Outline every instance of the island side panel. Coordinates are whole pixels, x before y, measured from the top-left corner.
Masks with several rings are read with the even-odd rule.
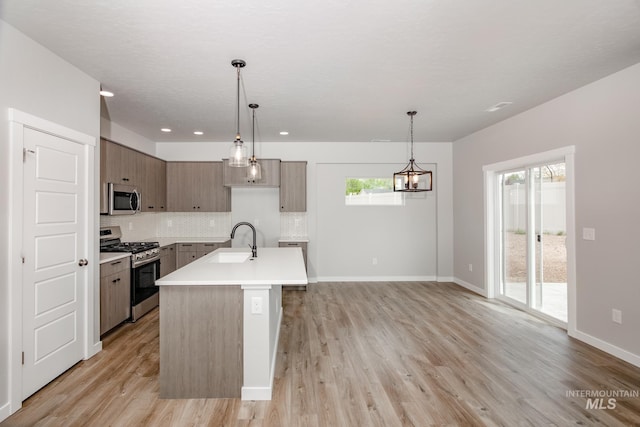
[[[160,291],[160,398],[236,398],[241,396],[243,377],[243,292],[240,286],[161,286]]]

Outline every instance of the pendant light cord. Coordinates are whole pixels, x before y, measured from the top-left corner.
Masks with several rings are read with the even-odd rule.
[[[239,118],[240,104],[240,66],[236,66],[237,70],[237,129],[236,140],[240,140]]]
[[[253,115],[252,124],[252,158],[255,159],[255,108],[253,108],[252,111]]]
[[[413,120],[414,114],[410,115],[411,119],[411,128],[410,132],[411,146],[411,160],[414,160],[413,143]]]

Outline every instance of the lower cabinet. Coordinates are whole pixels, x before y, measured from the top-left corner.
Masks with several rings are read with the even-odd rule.
[[[130,258],[126,257],[118,260],[100,264],[100,334],[102,335],[131,317]]]
[[[160,264],[160,277],[163,277],[177,269],[176,265],[176,247],[175,243],[170,245],[160,247],[160,257],[161,255]]]
[[[231,241],[227,241],[222,243],[205,242],[193,243],[176,243],[177,250],[176,263],[176,268],[178,269],[222,247],[230,247]]]

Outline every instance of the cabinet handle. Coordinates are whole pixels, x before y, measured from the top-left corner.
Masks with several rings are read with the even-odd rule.
[[[148,209],[154,209],[154,206],[148,206]]]
[[[287,243],[288,246],[298,246],[298,244],[296,243]]]
[[[183,244],[180,246],[185,247],[190,247],[194,245],[190,244]]]
[[[127,178],[122,178],[122,180],[127,182],[130,180]]]
[[[122,261],[117,261],[112,263],[109,265],[114,266],[118,264],[121,264]]]

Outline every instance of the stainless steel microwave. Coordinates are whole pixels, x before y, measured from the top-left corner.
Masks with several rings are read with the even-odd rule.
[[[140,194],[134,186],[111,183],[108,184],[108,215],[131,215],[141,211],[141,198]]]

